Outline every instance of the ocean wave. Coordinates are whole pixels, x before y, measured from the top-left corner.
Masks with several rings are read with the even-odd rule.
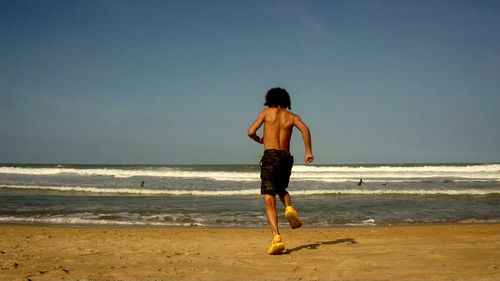
[[[4,217],[0,217],[0,223],[23,224],[43,224],[66,225],[97,225],[102,226],[106,225],[113,226],[113,225],[118,226],[205,226],[200,223],[189,223],[167,222],[149,222],[129,220],[130,221],[120,221],[104,219],[90,219],[71,217],[58,217],[54,218],[48,217],[44,218],[3,216]]]
[[[96,226],[137,226],[182,227],[239,227],[243,226],[252,227],[259,227],[264,226],[260,223],[252,222],[245,224],[236,224],[233,222],[210,222],[204,223],[194,222],[160,222],[140,221],[133,219],[122,221],[103,219],[91,219],[75,217],[35,217],[13,216],[0,216],[0,224],[16,224],[39,225],[77,225]],[[378,222],[373,219],[360,220],[360,221],[339,223],[331,223],[324,221],[313,222],[307,225],[310,227],[327,227],[334,226],[361,227],[383,225],[404,225],[423,224],[444,223],[448,220],[427,221],[423,221],[408,219],[397,221],[393,221],[390,223]],[[451,221],[454,223],[466,224],[483,223],[500,223],[499,219],[463,219],[461,220]]]
[[[70,174],[84,176],[107,176],[119,178],[144,177],[186,178],[190,178],[194,179],[199,178],[204,178],[222,181],[252,181],[259,180],[259,173],[253,172],[236,172],[214,171],[195,171],[167,168],[163,168],[155,170],[139,170],[117,169],[109,169],[105,168],[95,169],[56,168],[34,168],[12,167],[0,167],[0,173],[7,174],[38,175],[55,175]]]
[[[260,189],[229,190],[208,191],[206,190],[162,190],[148,189],[126,188],[107,188],[85,187],[52,186],[39,186],[17,185],[2,185],[0,188],[31,190],[50,191],[69,192],[90,193],[113,194],[147,195],[184,195],[207,196],[241,195],[251,195],[260,194]]]
[[[10,189],[33,190],[45,191],[66,192],[109,194],[151,195],[181,195],[204,196],[248,196],[260,194],[260,189],[224,190],[206,191],[208,190],[161,190],[147,189],[125,188],[107,188],[85,187],[44,186],[10,185],[1,185],[0,188]],[[399,189],[359,189],[332,189],[310,190],[290,190],[290,193],[296,196],[299,195],[327,195],[331,194],[362,195],[387,195],[391,194],[398,195],[481,195],[500,194],[500,190],[490,189]]]
[[[493,172],[500,173],[500,164],[476,164],[474,165],[434,165],[412,166],[387,165],[367,166],[326,166],[304,165],[297,165],[293,167],[293,171],[298,172],[352,172],[356,173],[363,172],[386,172],[390,173],[395,172],[401,173],[412,172],[418,173],[427,172],[448,173],[446,172],[458,173]]]
[[[460,180],[495,181],[500,181],[500,164],[485,164],[483,165],[445,166],[376,166],[372,167],[366,166],[355,167],[347,166],[310,166],[300,165],[294,166],[291,177],[291,181],[305,181],[338,182],[355,181],[361,179],[373,181],[414,181],[432,179]],[[144,177],[182,178],[187,179],[208,179],[218,181],[232,181],[245,182],[258,181],[260,176],[258,171],[233,171],[229,170],[211,171],[164,167],[160,168],[139,168],[135,169],[103,168],[72,168],[56,167],[52,168],[18,167],[0,167],[0,174],[37,175],[55,175],[106,176],[119,178]]]
[[[259,174],[250,172],[198,171],[183,170],[173,168],[143,169],[115,169],[99,168],[95,169],[73,168],[38,168],[16,167],[0,167],[0,174],[42,175],[50,175],[71,174],[85,176],[108,176],[120,178],[141,177],[164,177],[187,178],[206,178],[218,180],[235,181],[244,181],[259,180]]]

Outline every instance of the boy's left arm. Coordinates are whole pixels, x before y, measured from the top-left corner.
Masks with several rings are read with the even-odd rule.
[[[248,136],[254,140],[255,141],[262,144],[263,142],[263,136],[257,136],[256,131],[260,128],[264,121],[264,117],[265,117],[264,111],[262,111],[259,115],[258,117],[251,126],[248,131]]]

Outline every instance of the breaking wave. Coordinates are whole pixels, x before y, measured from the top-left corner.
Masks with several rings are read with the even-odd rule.
[[[308,181],[337,182],[354,181],[360,178],[376,181],[415,181],[440,178],[455,180],[500,181],[500,164],[480,164],[476,165],[447,165],[411,166],[311,166],[300,165],[294,166],[291,178],[292,181]],[[142,177],[153,177],[199,179],[207,179],[219,181],[233,181],[246,182],[259,180],[259,171],[236,171],[229,168],[222,168],[216,171],[198,170],[190,168],[175,168],[163,167],[151,168],[141,167],[133,169],[127,168],[75,168],[53,167],[5,167],[0,167],[0,174],[37,175],[63,175],[96,176],[106,176],[119,178]]]
[[[0,188],[9,189],[34,190],[42,191],[65,192],[71,192],[105,194],[118,194],[141,195],[181,195],[204,196],[248,196],[260,194],[260,189],[224,190],[161,190],[149,189],[127,188],[107,188],[87,187],[41,186],[16,185],[2,185]],[[425,189],[359,189],[330,189],[308,190],[291,190],[292,195],[325,195],[332,194],[373,195],[393,194],[396,195],[479,195],[500,194],[500,190],[490,189],[437,189],[433,190]]]

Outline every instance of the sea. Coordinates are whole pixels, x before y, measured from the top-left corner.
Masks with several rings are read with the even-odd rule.
[[[244,228],[267,227],[263,197],[260,193],[260,169],[258,165],[74,165],[0,164],[0,224],[84,226],[146,226],[195,228],[200,227],[229,227]],[[294,165],[288,189],[292,199],[292,204],[302,218],[304,227],[373,226],[409,225],[460,223],[500,223],[500,163],[477,164],[470,164],[299,165]],[[283,205],[278,201],[279,223],[282,228],[287,226]]]

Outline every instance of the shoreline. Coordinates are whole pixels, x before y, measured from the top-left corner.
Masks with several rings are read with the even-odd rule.
[[[269,226],[217,226],[187,225],[183,226],[177,225],[150,225],[146,224],[142,225],[126,224],[69,224],[47,223],[38,223],[0,222],[0,228],[5,227],[37,227],[70,228],[124,228],[165,229],[207,230],[208,229],[233,229],[237,230],[256,229],[269,229]],[[343,225],[313,226],[303,225],[300,229],[326,229],[333,228],[331,229],[344,228],[371,228],[394,227],[411,227],[434,226],[474,225],[489,225],[500,224],[500,221],[474,221],[442,222],[424,223],[402,224],[389,224],[385,225],[381,224],[379,225],[375,224]],[[279,224],[280,231],[283,228],[288,228],[288,224]]]
[[[474,223],[470,224],[445,224],[397,226],[309,227],[296,229],[282,228],[281,233],[287,248],[286,255],[270,256],[266,254],[272,236],[268,228],[153,227],[143,226],[94,226],[0,225],[0,276],[6,280],[51,280],[55,279],[84,280],[246,280],[476,280],[500,280],[500,223]]]

